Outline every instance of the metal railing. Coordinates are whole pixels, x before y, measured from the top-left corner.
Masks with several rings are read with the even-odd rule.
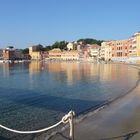
[[[53,125],[52,126],[37,130],[31,131],[21,131],[9,128],[5,126],[0,124],[0,128],[2,128],[8,131],[19,134],[35,134],[47,131],[56,127],[60,125],[61,124],[65,124],[69,123],[70,128],[69,135],[71,140],[74,140],[74,119],[73,121],[75,114],[75,112],[73,111],[71,111],[63,117],[62,118],[59,122]]]

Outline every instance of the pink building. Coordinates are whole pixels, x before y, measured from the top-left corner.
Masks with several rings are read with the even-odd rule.
[[[109,44],[108,45],[112,47],[112,58],[127,58],[129,54],[129,48],[130,44],[129,46],[129,40],[120,40],[118,41],[113,41],[109,42]]]

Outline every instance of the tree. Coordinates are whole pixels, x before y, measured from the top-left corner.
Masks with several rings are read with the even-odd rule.
[[[26,48],[22,50],[22,53],[25,54],[29,54],[29,48]]]
[[[9,49],[13,49],[15,47],[13,46],[8,46]]]
[[[46,52],[47,51],[48,51],[52,49],[52,46],[47,46],[44,48]]]
[[[38,51],[43,51],[44,50],[43,45],[39,44],[37,45],[32,46],[34,52],[35,50],[35,52]]]
[[[98,40],[90,38],[86,38],[84,39],[80,39],[76,42],[82,42],[84,44],[93,44],[102,45],[100,44],[104,41],[102,40]]]
[[[67,46],[68,42],[64,41],[59,41],[61,42],[56,41],[52,46],[52,50],[54,48],[60,48],[62,50],[66,50],[67,48]]]

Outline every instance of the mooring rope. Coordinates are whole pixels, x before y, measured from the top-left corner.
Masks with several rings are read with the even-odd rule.
[[[32,134],[39,133],[47,131],[56,127],[62,123],[66,124],[66,123],[70,122],[71,116],[74,116],[75,113],[72,111],[70,111],[70,112],[63,117],[62,117],[61,121],[60,121],[57,123],[51,126],[46,128],[33,131],[23,131],[12,129],[0,124],[0,128],[2,128],[11,132],[17,133],[20,134]]]

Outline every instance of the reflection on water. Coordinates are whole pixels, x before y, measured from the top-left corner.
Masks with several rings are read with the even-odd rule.
[[[92,108],[96,109],[100,105],[108,101],[126,93],[135,86],[136,83],[139,78],[139,71],[126,65],[112,64],[94,64],[90,63],[68,62],[46,62],[34,62],[23,64],[0,64],[0,123],[14,128],[25,129],[36,129],[48,126],[60,120],[62,116],[70,110],[76,111],[76,114],[80,114]]]
[[[55,74],[63,73],[65,76],[65,80],[68,82],[66,83],[72,85],[77,79],[77,81],[83,79],[83,77],[87,77],[94,80],[95,78],[99,78],[99,80],[104,81],[106,81],[118,79],[118,76],[129,77],[129,68],[126,67],[128,66],[120,66],[113,64],[104,65],[85,63],[71,62],[60,62],[62,63],[55,62],[44,64],[46,63],[40,62],[42,63],[38,62],[35,61],[29,64],[29,71],[30,75],[31,75],[44,71],[46,71],[50,73],[57,73]],[[134,75],[134,80],[137,76],[137,73],[131,73],[132,76],[133,74],[132,78],[131,76],[132,80]],[[61,76],[57,76],[56,79],[57,80],[61,81],[62,79],[62,77]]]
[[[42,62],[36,61],[31,62],[33,63],[29,63],[29,69],[30,75],[31,75],[41,72],[44,68],[44,64]]]

